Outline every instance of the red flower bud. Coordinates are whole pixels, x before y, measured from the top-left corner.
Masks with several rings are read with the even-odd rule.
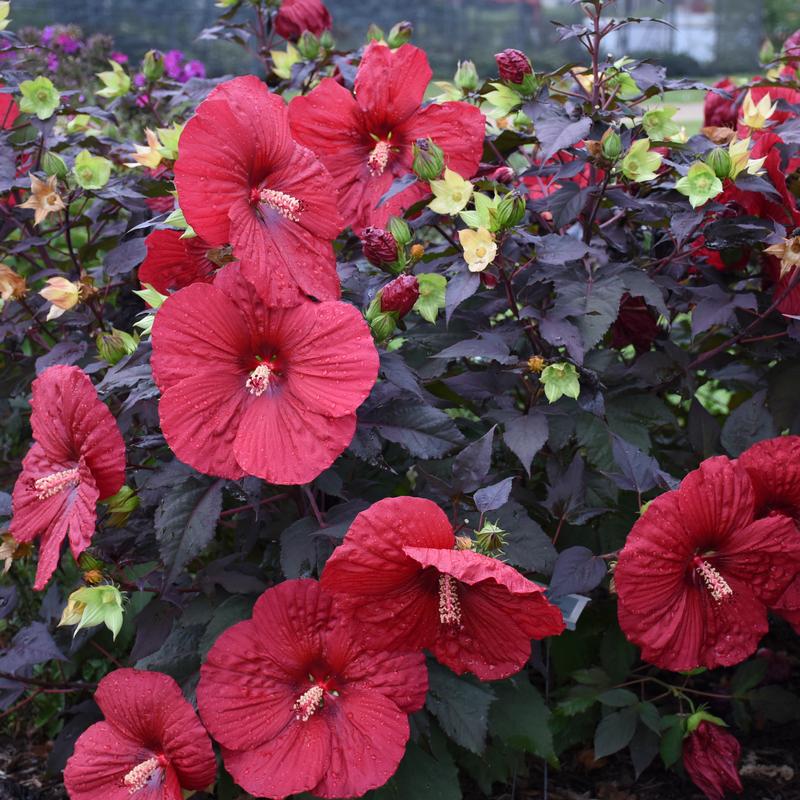
[[[741,747],[736,738],[722,727],[703,720],[695,731],[683,741],[683,763],[687,773],[693,782],[706,796],[709,800],[724,800],[726,790],[740,794],[743,790],[737,767],[741,757]]]
[[[501,166],[486,175],[487,179],[503,183],[510,183],[515,177],[515,172],[509,166]]]
[[[362,234],[361,240],[364,256],[373,264],[377,266],[387,263],[391,263],[397,260],[398,256],[397,242],[391,232],[375,227],[366,227]]]
[[[532,74],[532,67],[530,61],[521,51],[514,49],[507,49],[494,55],[499,71],[499,75],[502,80],[517,84],[522,84],[526,74]]]
[[[704,127],[730,127],[735,128],[737,124],[737,111],[736,102],[740,89],[727,77],[714,84],[714,88],[721,89],[732,95],[732,100],[711,92],[707,93],[704,103]]]
[[[632,344],[637,353],[647,352],[660,331],[656,315],[651,311],[642,297],[632,297],[626,293],[621,299],[618,316],[611,329],[613,347],[620,349]]]
[[[404,317],[412,308],[419,297],[419,286],[417,278],[412,275],[401,275],[393,280],[384,287],[381,293],[381,312],[397,312],[399,318]]]
[[[791,60],[786,62],[786,66],[795,69],[800,68],[800,30],[797,30],[786,39],[783,46],[783,55],[787,57],[791,57]]]
[[[275,21],[275,29],[280,36],[290,41],[297,41],[305,31],[309,31],[316,36],[320,36],[325,30],[329,30],[332,26],[331,16],[328,10],[320,0],[283,0]]]

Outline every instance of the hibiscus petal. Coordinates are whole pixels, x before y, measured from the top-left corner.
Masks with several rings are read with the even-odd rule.
[[[163,295],[196,282],[211,282],[217,266],[205,257],[209,245],[199,237],[188,239],[181,239],[182,232],[175,230],[156,230],[146,237],[147,256],[138,269],[138,279],[143,284],[150,284]]]
[[[274,94],[255,76],[245,76],[226,82],[215,89],[185,126],[179,145],[179,157],[175,165],[175,181],[181,207],[190,225],[207,241],[217,247],[229,242],[229,211],[236,201],[248,201],[251,188],[265,176],[270,164],[280,163],[288,157],[293,147],[288,126],[287,109],[281,97]]]
[[[295,721],[280,734],[263,747],[247,751],[232,750],[223,747],[222,751],[225,767],[237,784],[256,797],[282,798],[313,789],[327,771],[331,756],[331,733],[324,720],[317,714],[305,722]]]
[[[355,79],[354,90],[356,99],[367,118],[371,133],[381,136],[393,130],[415,112],[421,104],[432,74],[425,51],[406,43],[394,51],[382,43],[374,42],[366,48]]]
[[[424,656],[421,652],[407,653],[388,651],[362,651],[347,664],[343,672],[343,679],[351,689],[378,691],[389,699],[403,712],[409,714],[419,710],[424,706],[428,685],[428,677]]]
[[[250,619],[231,626],[217,639],[201,669],[201,675],[197,690],[198,707],[204,723],[216,740],[225,747],[240,750],[251,750],[267,744],[271,739],[281,734],[295,718],[294,702],[302,694],[288,668],[279,661],[281,653]]]
[[[235,459],[247,474],[255,475],[275,484],[297,485],[309,482],[330,466],[352,441],[356,425],[355,414],[334,418],[312,413],[295,403],[287,392],[274,395],[264,394],[248,406],[240,423],[234,444]]]
[[[152,332],[153,348],[151,364],[155,381],[163,392],[187,378],[201,376],[205,373],[223,371],[230,375],[240,375],[244,384],[247,372],[242,362],[242,356],[250,351],[250,333],[238,309],[225,294],[215,286],[204,284],[194,284],[170,296],[156,314]]]
[[[324,798],[357,797],[372,789],[382,786],[395,772],[404,754],[410,731],[407,716],[388,698],[377,692],[348,690],[325,707],[323,718],[330,728],[330,755],[326,771],[319,782],[312,790],[313,795]]]
[[[754,487],[756,498],[756,516],[760,517],[772,513],[784,513],[800,523],[800,436],[782,436],[760,442],[747,449],[736,461],[745,468]]]

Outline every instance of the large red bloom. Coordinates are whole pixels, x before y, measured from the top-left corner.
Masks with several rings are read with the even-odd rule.
[[[71,800],[183,800],[182,789],[200,790],[212,783],[216,775],[216,761],[209,737],[174,679],[165,674],[124,668],[106,675],[98,684],[95,699],[106,719],[89,727],[78,739],[64,772],[64,783]]]
[[[202,472],[232,479],[249,473],[278,484],[298,484],[310,481],[330,465],[352,440],[356,423],[355,411],[368,395],[377,376],[378,357],[370,332],[360,313],[353,306],[337,301],[317,303],[305,300],[290,308],[269,307],[257,288],[243,277],[239,265],[229,265],[218,273],[213,284],[196,283],[170,296],[157,313],[153,328],[152,372],[162,393],[159,409],[163,433],[178,458]]]
[[[739,663],[754,652],[762,635],[768,630],[766,608],[776,603],[800,569],[800,538],[795,534],[793,521],[781,516],[757,519],[755,493],[746,471],[723,456],[708,459],[687,475],[678,489],[659,496],[635,524],[620,555],[615,574],[619,622],[628,639],[642,648],[642,658],[664,669],[686,670],[701,666],[711,668]]]
[[[44,371],[32,384],[31,424],[35,441],[23,460],[23,470],[16,482],[12,496],[13,513],[9,531],[18,542],[29,542],[41,535],[39,559],[34,588],[43,589],[58,564],[62,542],[67,536],[75,558],[89,546],[96,522],[96,503],[115,494],[124,483],[125,461],[125,446],[113,416],[99,398],[88,376],[76,366],[53,366]]]
[[[290,135],[286,104],[254,76],[244,76],[222,83],[202,102],[181,135],[175,178],[180,206],[189,224],[208,243],[216,248],[230,243],[248,278],[261,285],[270,305],[292,305],[302,293],[324,300],[337,299],[341,293],[331,243],[344,226],[337,210],[337,194],[327,170],[311,151],[294,143]]]
[[[484,680],[501,679],[521,670],[530,656],[531,639],[560,634],[564,627],[561,612],[546,600],[542,589],[502,562],[468,550],[455,550],[455,535],[445,513],[434,503],[425,499],[402,497],[382,500],[357,516],[343,541],[326,564],[321,580],[367,628],[371,641],[380,648],[430,649],[437,659],[459,674],[469,671]]]
[[[796,526],[797,534],[800,538],[800,436],[785,436],[763,441],[751,447],[739,457],[738,462],[745,468],[751,479],[755,493],[756,518],[760,518],[781,515],[791,518]],[[797,576],[773,608],[778,613],[789,621],[800,634],[800,571]]]
[[[318,36],[332,27],[331,15],[325,5],[319,0],[283,0],[276,16],[275,23],[275,31],[284,38],[291,41],[297,41],[304,32],[308,31]]]
[[[332,598],[313,580],[292,580],[267,590],[256,602],[251,619],[232,626],[217,639],[202,668],[197,693],[200,715],[214,738],[222,745],[225,767],[239,785],[258,797],[280,798],[305,791],[324,798],[359,796],[385,783],[397,769],[410,733],[407,714],[422,708],[427,690],[427,675],[421,653],[379,652],[365,650],[356,623],[336,611]]]
[[[412,174],[412,144],[419,138],[430,138],[444,151],[446,164],[464,177],[471,177],[477,169],[483,148],[484,117],[477,108],[461,101],[420,107],[432,74],[425,52],[407,43],[395,51],[375,41],[367,47],[355,80],[355,96],[333,79],[325,79],[309,95],[294,98],[289,105],[290,124],[295,138],[318,154],[330,172],[340,193],[340,208],[347,222],[358,233],[367,226],[384,228],[390,215],[399,215],[429,192],[426,184],[418,182],[398,193],[378,208],[379,200],[390,188],[394,180]]]
[[[210,283],[219,265],[209,258],[209,251],[213,251],[210,245],[199,237],[183,239],[181,231],[166,229],[152,232],[146,239],[147,256],[140,266],[138,273],[139,281],[143,284],[148,283],[163,295],[196,282]]]

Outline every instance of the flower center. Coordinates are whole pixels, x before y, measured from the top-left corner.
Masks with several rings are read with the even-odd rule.
[[[715,601],[719,602],[725,597],[733,594],[733,591],[727,582],[719,572],[708,561],[703,559],[699,556],[695,556],[693,562],[696,572],[700,575],[704,582],[706,587]]]
[[[323,705],[324,690],[321,685],[315,684],[300,696],[295,702],[293,708],[296,712],[296,719],[306,723]]]
[[[56,472],[34,480],[34,486],[39,500],[44,500],[66,489],[78,486],[80,482],[78,468],[74,468]]]
[[[250,393],[257,397],[261,396],[266,390],[269,384],[272,372],[272,368],[265,362],[261,362],[256,368],[252,370],[246,382],[246,387]]]
[[[478,258],[483,258],[486,256],[487,252],[486,248],[484,246],[480,246],[476,248],[475,253]]]
[[[284,217],[294,222],[299,222],[300,215],[304,210],[304,205],[303,201],[289,194],[276,190],[263,188],[254,192],[256,198],[258,202],[276,211]]]
[[[368,167],[370,174],[374,177],[381,176],[387,167],[390,151],[390,147],[388,142],[380,140],[375,145],[368,159]]]
[[[129,793],[132,794],[143,788],[149,782],[156,772],[164,768],[167,763],[166,758],[163,756],[154,756],[140,763],[134,767],[124,776],[123,781],[124,785],[129,787]]]
[[[458,596],[457,583],[456,579],[449,575],[444,574],[440,574],[438,579],[439,587],[439,609],[440,623],[446,625],[461,626],[461,610]]]

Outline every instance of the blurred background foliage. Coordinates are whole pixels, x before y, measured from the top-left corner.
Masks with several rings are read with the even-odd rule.
[[[532,56],[538,69],[553,68],[579,57],[574,40],[558,42],[551,20],[574,22],[581,16],[581,9],[564,0],[326,0],[334,19],[334,33],[343,50],[360,45],[371,21],[387,29],[403,18],[414,23],[414,42],[428,51],[434,69],[440,78],[450,77],[461,54],[470,52],[483,75],[494,72],[493,53],[510,46],[524,50]],[[757,67],[757,52],[767,36],[777,44],[800,25],[800,2],[791,0],[620,0],[617,14],[662,18],[675,26],[648,24],[627,29],[636,33],[613,42],[615,55],[653,55],[675,75],[705,76],[752,71]],[[197,40],[203,28],[212,25],[219,11],[212,0],[181,0],[175,4],[159,0],[13,0],[15,27],[74,23],[88,32],[113,33],[118,48],[135,59],[151,48],[184,50],[190,57],[205,60],[211,75],[239,72],[255,66],[234,44]]]

